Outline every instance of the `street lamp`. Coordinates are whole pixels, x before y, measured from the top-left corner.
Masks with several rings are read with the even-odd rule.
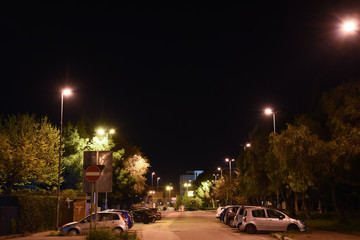
[[[109,134],[114,134],[115,132],[115,130],[113,129],[109,129],[111,130],[106,131],[103,129],[98,129],[97,132],[100,136],[101,135],[107,134],[105,135],[106,139],[106,143],[108,147],[109,145]],[[105,192],[105,209],[107,209],[108,205],[107,207],[108,199],[107,192]]]
[[[218,167],[217,170],[220,171],[221,176],[220,174],[221,178],[222,176],[222,168]]]
[[[184,187],[186,187],[186,192],[188,193],[188,188],[191,187],[191,183],[184,183]],[[187,194],[187,195],[188,195],[189,194]]]
[[[269,115],[272,114],[273,116],[273,132],[276,133],[275,126],[275,113],[272,109],[268,108],[266,109],[265,110],[265,114]],[[279,193],[277,193],[277,209],[280,209],[280,206]]]
[[[174,188],[171,186],[167,186],[166,189],[167,190],[169,191],[169,202],[171,205],[171,190]]]
[[[215,182],[216,181],[219,175],[220,174],[213,174],[214,178]]]
[[[231,190],[232,186],[231,175],[232,170],[231,172],[231,162],[233,162],[236,160],[232,159],[231,160],[227,158],[224,160],[227,162],[229,162],[229,166],[230,172],[229,176],[230,186],[230,203],[232,204]]]
[[[273,132],[276,133],[275,120],[275,113],[272,109],[268,108],[267,107],[264,111],[266,115],[271,115],[272,113],[273,119]]]
[[[159,184],[160,177],[157,177],[157,190],[158,192]]]
[[[109,129],[111,130],[106,131],[103,129],[98,129],[97,132],[100,136],[101,135],[107,134],[105,135],[106,137],[106,144],[109,145],[109,134],[114,134],[115,132],[115,130],[113,129]]]
[[[63,116],[63,103],[64,95],[66,96],[71,94],[71,90],[67,89],[64,89],[61,94],[61,98],[60,123],[60,137],[59,154],[58,173],[58,178],[57,197],[57,213],[56,226],[56,230],[58,230],[59,226],[59,216],[60,198],[60,188],[61,170],[61,166],[62,148],[62,134]]]
[[[152,172],[151,176],[152,182],[151,190],[152,189],[153,191],[153,178],[155,174],[155,172]]]
[[[351,20],[344,22],[342,25],[342,31],[346,33],[352,33],[359,32],[360,28],[359,30],[359,25],[356,21],[352,20]]]

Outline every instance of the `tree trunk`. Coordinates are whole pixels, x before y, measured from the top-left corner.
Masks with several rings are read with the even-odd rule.
[[[296,216],[295,205],[295,193],[291,190],[284,191],[286,191],[284,195],[285,196],[286,196],[285,200],[287,208],[287,209],[289,212],[289,216],[293,218],[297,217]]]
[[[295,211],[298,212],[299,212],[298,201],[298,195],[299,194],[295,193],[295,202],[294,200],[295,207]]]
[[[346,222],[346,219],[344,211],[342,207],[339,203],[337,197],[336,191],[336,187],[334,182],[331,182],[330,186],[331,188],[331,192],[333,204],[336,210],[337,215],[338,219],[339,222],[342,223]]]
[[[305,192],[303,192],[302,195],[302,201],[303,209],[307,218],[307,219],[311,219],[310,212],[309,207],[308,209],[307,203],[305,197]]]

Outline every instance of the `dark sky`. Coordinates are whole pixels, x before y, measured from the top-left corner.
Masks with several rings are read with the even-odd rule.
[[[106,3],[93,5],[88,4],[76,5],[72,2],[44,3],[18,3],[14,5],[3,5],[0,14],[1,38],[1,84],[0,107],[2,115],[21,112],[26,112],[49,116],[52,122],[58,125],[60,116],[60,90],[68,85],[75,92],[72,96],[65,99],[64,120],[75,123],[83,117],[94,123],[103,118],[129,141],[140,147],[150,161],[152,168],[162,180],[162,184],[177,181],[183,170],[214,169],[218,166],[226,167],[224,158],[237,156],[241,148],[239,144],[247,142],[249,133],[258,122],[269,124],[269,133],[272,129],[272,119],[265,116],[262,111],[267,105],[277,109],[277,121],[279,130],[297,114],[307,111],[316,104],[321,93],[349,79],[359,79],[360,69],[359,36],[345,36],[340,34],[339,29],[341,22],[350,17],[360,17],[360,1],[325,1],[321,0],[305,1],[246,1],[238,5],[219,5],[209,6],[193,5],[170,7],[148,7],[140,5],[114,6]]]

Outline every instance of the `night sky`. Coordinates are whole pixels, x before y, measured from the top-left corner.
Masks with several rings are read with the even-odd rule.
[[[316,105],[322,93],[349,79],[360,79],[360,35],[344,36],[339,30],[341,22],[352,16],[360,20],[360,1],[328,1],[318,0],[306,1],[296,0],[292,1],[246,1],[238,5],[195,5],[151,7],[140,5],[115,6],[107,3],[77,5],[72,2],[42,3],[19,3],[12,5],[2,5],[0,12],[1,86],[0,105],[1,115],[16,113],[34,113],[39,116],[47,115],[53,123],[59,125],[60,119],[60,92],[63,87],[70,87],[74,94],[64,100],[64,122],[70,121],[75,123],[83,117],[93,123],[104,120],[133,144],[139,146],[150,161],[152,171],[162,178],[161,184],[178,181],[180,174],[187,170],[226,168],[225,157],[235,158],[243,147],[239,145],[247,142],[249,133],[256,124],[268,124],[270,134],[272,130],[272,118],[263,114],[263,109],[268,106],[276,110],[277,130],[284,129],[286,122],[291,122],[294,116],[308,111]]]

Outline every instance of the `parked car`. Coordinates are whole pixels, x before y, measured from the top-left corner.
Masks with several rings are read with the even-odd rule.
[[[125,218],[129,229],[131,229],[132,228],[134,224],[134,220],[132,215],[126,210],[114,209],[108,209],[103,212],[121,212]]]
[[[220,218],[220,215],[224,208],[225,207],[221,206],[216,210],[216,218]]]
[[[162,218],[162,216],[160,210],[157,208],[150,208],[148,209],[155,213],[156,220],[161,220]]]
[[[142,209],[139,209],[131,211],[132,214],[134,218],[135,223],[136,222],[143,222],[144,224],[151,223],[149,222],[154,223],[156,221],[156,217],[154,213],[148,210]]]
[[[304,222],[300,220],[294,219],[289,217],[285,214],[277,210],[263,207],[253,207],[245,209],[242,223],[239,230],[241,231],[245,231],[248,233],[254,233],[258,231],[306,231],[306,226]]]
[[[119,212],[98,212],[97,215],[97,223],[96,225],[97,229],[102,228],[106,229],[110,229],[117,233],[120,233],[128,230],[128,228],[125,217]],[[87,233],[90,229],[90,221],[92,217],[92,226],[94,226],[95,215],[94,213],[86,217],[78,222],[73,222],[65,224],[61,227],[60,231],[72,236]]]
[[[235,215],[234,219],[231,224],[230,226],[233,227],[235,227],[239,229],[242,223],[243,217],[244,212],[246,208],[255,207],[253,206],[240,206],[237,211]]]
[[[238,205],[234,205],[236,206],[230,206],[227,208],[225,213],[224,216],[223,222],[227,225],[232,226],[234,218],[239,207],[241,206]]]

